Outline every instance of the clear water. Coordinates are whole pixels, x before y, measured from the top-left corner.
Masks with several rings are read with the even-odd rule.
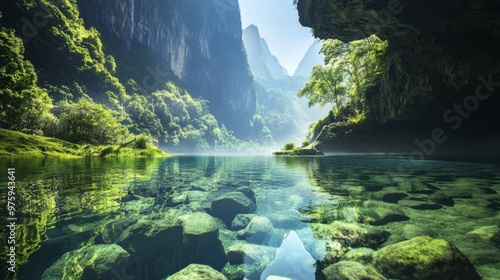
[[[219,237],[226,253],[237,247],[247,246],[240,262],[231,262],[218,269],[231,279],[266,279],[271,275],[299,279],[317,279],[322,266],[321,260],[332,256],[331,237],[320,232],[317,225],[338,221],[368,225],[390,232],[390,236],[375,248],[423,235],[444,239],[456,245],[474,265],[479,274],[486,279],[500,279],[500,252],[498,240],[470,233],[481,227],[500,227],[500,166],[496,165],[432,160],[419,162],[409,174],[398,167],[406,158],[383,156],[272,157],[263,156],[246,157],[183,156],[163,159],[88,159],[66,160],[0,160],[1,176],[2,225],[6,224],[7,167],[16,167],[16,245],[16,275],[9,273],[3,265],[0,272],[2,279],[42,279],[43,273],[66,253],[93,245],[115,242],[126,228],[144,217],[158,217],[159,213],[173,213],[178,216],[198,212],[211,213],[211,201],[244,185],[253,191],[256,203],[252,214],[270,219],[273,227],[264,236],[248,234],[242,239],[237,231],[218,219]],[[161,261],[165,254],[151,251],[153,263],[142,265],[131,250],[127,265],[104,267],[108,279],[161,279],[181,269],[187,263]],[[405,218],[391,217],[377,221],[364,217],[372,202],[402,212]],[[129,220],[129,224],[115,233],[115,239],[103,234],[104,229]],[[7,254],[6,236],[8,232],[3,225],[1,242],[2,256]],[[199,250],[180,254],[213,254],[208,251]],[[65,277],[70,280],[75,270],[69,269]],[[77,257],[72,266],[79,266]],[[170,241],[160,240],[158,246]],[[208,259],[203,256],[194,256],[199,259]],[[344,252],[337,252],[339,259]],[[93,274],[82,274],[91,278]]]

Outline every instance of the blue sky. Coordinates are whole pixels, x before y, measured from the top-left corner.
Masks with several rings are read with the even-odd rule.
[[[300,61],[314,40],[309,28],[302,27],[298,20],[298,14],[296,9],[293,4],[293,0],[239,0],[242,17],[242,29],[246,28],[248,25],[253,24],[258,27],[261,35],[267,42],[271,51],[278,59],[281,65],[286,68],[289,74],[293,74]]]

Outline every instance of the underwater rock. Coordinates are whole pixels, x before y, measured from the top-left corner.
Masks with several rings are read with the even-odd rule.
[[[387,279],[373,268],[374,267],[364,265],[360,263],[353,261],[341,261],[325,268],[322,272],[327,280],[383,280]]]
[[[231,229],[234,230],[240,230],[246,228],[246,227],[250,221],[255,215],[253,214],[237,214],[231,224]]]
[[[141,217],[137,214],[128,215],[120,219],[109,222],[103,226],[98,235],[95,242],[101,243],[105,243],[110,244],[116,242],[125,229],[136,223]]]
[[[496,212],[488,208],[489,202],[485,200],[473,199],[468,199],[461,201],[456,201],[456,203],[453,207],[457,212],[464,216],[468,218],[475,219],[481,219],[487,217],[492,217],[496,215]]]
[[[420,201],[411,199],[406,199],[398,202],[398,205],[403,206],[404,206],[417,210],[437,210],[442,208],[444,207],[440,204],[429,202]]]
[[[230,225],[233,220],[237,214],[247,214],[253,212],[255,209],[255,203],[242,192],[230,192],[222,195],[218,197],[212,201],[211,206],[212,214],[216,217],[221,219],[226,225]]]
[[[207,265],[194,264],[190,264],[190,265],[181,270],[174,274],[166,278],[166,280],[194,280],[198,279],[223,280],[228,280],[223,274]]]
[[[43,274],[42,279],[51,280],[56,280],[65,279],[69,274],[74,279],[112,279],[113,277],[112,271],[116,270],[126,262],[130,255],[122,248],[115,244],[101,244],[86,247],[65,253],[62,257],[47,269]]]
[[[435,232],[433,228],[430,228],[420,225],[419,226],[411,224],[408,224],[403,227],[402,232],[403,237],[408,240],[409,239],[420,236],[429,236],[434,238],[437,237],[437,233]],[[402,241],[404,240],[399,240]]]
[[[256,201],[255,194],[253,190],[248,186],[237,187],[236,191],[241,192],[247,196],[249,198],[255,203]]]
[[[132,266],[138,270],[134,272],[138,278],[151,279],[158,279],[164,276],[179,270],[181,267],[181,260],[183,241],[183,228],[180,221],[177,217],[178,213],[164,213],[166,214],[152,215],[144,217],[128,228],[122,233],[116,243],[132,254]]]
[[[375,252],[376,251],[370,248],[354,248],[356,249],[349,250],[341,259],[341,261],[352,261],[357,262],[363,264],[368,264],[372,262],[373,260],[373,256]]]
[[[261,244],[263,242],[273,233],[274,227],[271,221],[266,217],[260,216],[256,216],[251,219],[246,228],[238,232],[238,239],[246,239],[248,242]]]
[[[205,264],[219,270],[223,268],[227,261],[223,246],[219,238],[219,229],[216,220],[211,216],[202,212],[198,212],[181,216],[178,218],[182,221],[183,231],[183,244],[182,251],[188,253],[183,255],[182,266],[192,263]]]
[[[441,193],[435,193],[429,196],[430,201],[446,206],[454,206],[455,203],[452,197],[447,196]]]
[[[500,228],[497,226],[485,226],[476,229],[467,233],[466,235],[471,236],[475,236],[480,238],[485,241],[490,242],[496,243],[496,245],[500,245]]]
[[[441,239],[435,239],[425,236],[421,236],[405,241],[383,247],[374,254],[374,265],[385,276],[404,280],[409,279],[456,279],[466,279],[471,280],[480,279],[474,267],[471,263],[457,247]]]
[[[275,257],[277,249],[272,247],[253,244],[244,242],[240,242],[233,245],[228,248],[228,257],[230,266],[226,266],[224,270],[230,271],[235,269],[235,265],[242,265],[241,269],[244,271],[239,272],[249,279],[259,279],[262,272],[266,267]]]
[[[384,225],[388,223],[409,220],[409,219],[401,209],[397,206],[393,204],[383,202],[373,201],[369,201],[364,203],[362,208],[360,209],[361,221],[373,225]]]

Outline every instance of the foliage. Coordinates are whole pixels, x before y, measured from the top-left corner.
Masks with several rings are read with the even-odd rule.
[[[50,113],[52,105],[52,101],[48,95],[46,90],[42,89],[37,86],[37,75],[33,66],[29,61],[24,60],[24,47],[22,41],[14,35],[14,31],[9,29],[1,28],[0,31],[0,99],[2,100],[0,104],[0,127],[8,129],[21,130],[29,132],[41,132],[45,124],[53,118]]]
[[[146,149],[147,147],[152,145],[152,140],[150,136],[143,134],[139,135],[135,138],[135,148],[138,149]]]
[[[112,110],[108,109],[102,104],[97,104],[86,98],[82,98],[76,103],[70,103],[63,101],[57,104],[57,109],[60,113],[59,120],[58,138],[74,143],[103,144],[110,144],[121,143],[125,141],[129,133],[127,128],[120,124],[120,119],[116,116]]]
[[[310,141],[308,140],[303,140],[301,144],[302,144],[302,147],[306,147],[310,145]]]
[[[292,142],[288,142],[284,144],[284,150],[291,150],[295,149],[295,144]]]
[[[62,158],[91,157],[107,156],[126,157],[134,157],[138,156],[151,157],[162,157],[169,156],[156,147],[151,146],[145,149],[123,148],[117,145],[102,146],[86,145],[83,146],[58,139],[44,136],[30,135],[15,131],[0,129],[0,157],[4,158],[13,157],[40,158],[45,158],[49,157]]]
[[[346,43],[336,40],[329,39],[324,43],[321,51],[325,56],[325,66],[315,66],[311,74],[310,81],[298,93],[299,98],[304,96],[309,98],[309,106],[316,104],[323,106],[327,104],[331,104],[335,115],[347,118],[354,118],[367,113],[368,107],[366,103],[366,92],[377,83],[381,75],[385,70],[383,59],[388,42],[384,41],[373,35],[365,39]]]

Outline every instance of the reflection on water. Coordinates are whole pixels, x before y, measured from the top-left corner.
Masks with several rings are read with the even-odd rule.
[[[439,161],[423,161],[412,174],[398,174],[398,167],[403,159],[398,157],[348,156],[306,158],[290,157],[243,157],[184,156],[162,159],[115,159],[29,160],[0,161],[0,168],[16,167],[18,217],[16,257],[18,279],[58,279],[71,276],[75,279],[160,279],[173,274],[192,263],[205,264],[221,272],[229,279],[266,279],[278,276],[294,279],[340,279],[348,271],[372,274],[381,274],[388,278],[406,278],[401,275],[392,275],[391,259],[384,256],[382,265],[380,248],[395,245],[418,236],[444,239],[460,250],[482,277],[500,278],[500,170],[499,166]],[[1,175],[1,199],[5,202],[7,177]],[[431,274],[420,274],[422,279],[443,276],[429,269]],[[2,256],[6,254],[6,240],[1,238]],[[13,279],[3,269],[1,279]],[[1,219],[4,226],[6,214],[2,211]]]

